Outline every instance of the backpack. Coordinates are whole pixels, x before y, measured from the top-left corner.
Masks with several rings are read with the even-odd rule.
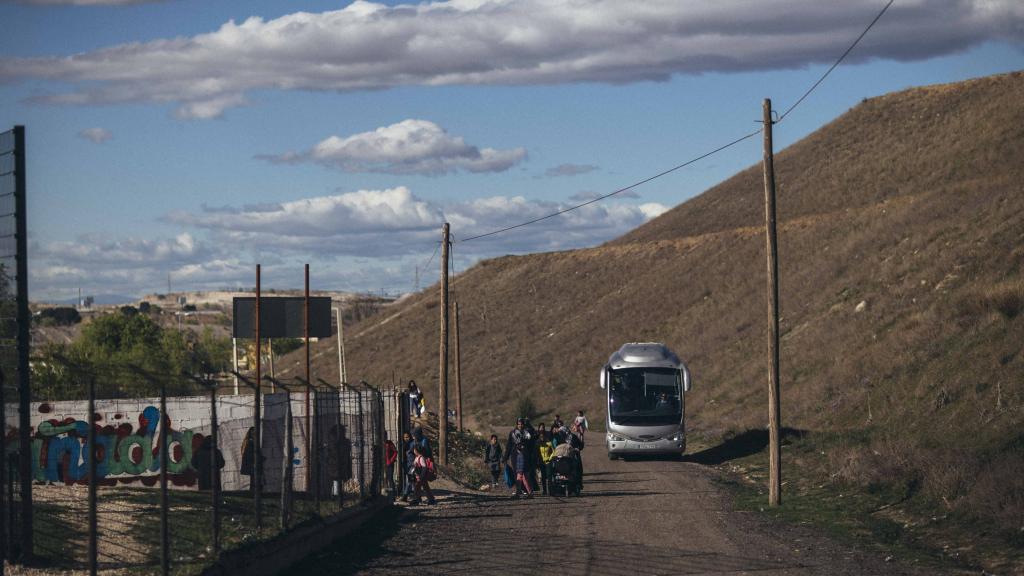
[[[423,475],[424,480],[428,482],[435,481],[437,478],[437,474],[436,467],[432,458],[426,458],[426,467],[424,468]]]

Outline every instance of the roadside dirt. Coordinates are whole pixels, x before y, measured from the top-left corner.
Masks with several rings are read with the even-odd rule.
[[[341,542],[295,567],[291,574],[315,573],[385,575],[411,574],[506,574],[521,573],[605,576],[659,574],[935,574],[935,568],[922,569],[901,565],[870,553],[847,547],[807,530],[770,524],[762,516],[732,511],[727,494],[713,482],[717,471],[693,463],[669,461],[608,461],[602,452],[584,451],[586,472],[583,497],[577,498],[538,496],[528,500],[511,500],[502,488],[494,493],[470,491],[442,481],[437,486],[439,501],[435,506],[401,507],[384,515],[354,538]]]

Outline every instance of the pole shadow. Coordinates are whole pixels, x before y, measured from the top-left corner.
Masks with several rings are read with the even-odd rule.
[[[750,429],[728,438],[718,445],[683,457],[685,461],[706,465],[718,465],[758,453],[766,449],[768,445],[768,431],[764,429]],[[801,439],[809,433],[805,430],[783,427],[781,431],[782,440],[793,439]]]

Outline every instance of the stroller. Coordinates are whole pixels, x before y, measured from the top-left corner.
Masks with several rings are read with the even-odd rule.
[[[573,450],[571,456],[557,457],[551,461],[551,474],[549,490],[552,495],[559,494],[580,496],[583,487],[582,476],[582,465],[578,450]]]

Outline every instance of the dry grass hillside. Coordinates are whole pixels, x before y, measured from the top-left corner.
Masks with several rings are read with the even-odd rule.
[[[914,89],[867,100],[777,156],[782,332],[783,425],[818,432],[843,432],[850,439],[826,457],[835,477],[866,485],[899,479],[931,499],[1016,532],[1024,523],[1024,211],[1024,72]],[[482,425],[509,422],[516,400],[527,395],[546,413],[588,408],[592,422],[604,420],[596,374],[610,353],[627,341],[664,341],[689,362],[695,383],[687,408],[690,428],[711,436],[765,426],[766,344],[763,188],[757,164],[621,238],[597,248],[485,260],[457,277],[453,285],[461,306],[465,411]],[[416,378],[436,408],[439,300],[436,287],[405,299],[387,311],[347,330],[349,375],[375,382]],[[337,373],[332,341],[324,341],[317,372],[325,376]]]

